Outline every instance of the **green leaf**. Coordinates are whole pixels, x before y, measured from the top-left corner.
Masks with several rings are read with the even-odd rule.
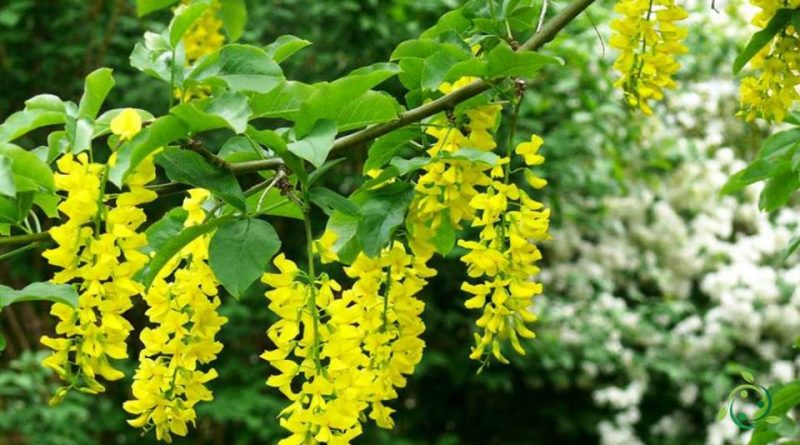
[[[25,109],[30,110],[42,110],[65,113],[66,109],[64,102],[57,96],[49,94],[40,94],[25,101]]]
[[[431,241],[432,241],[437,252],[443,256],[447,255],[453,248],[456,242],[456,232],[450,221],[450,217],[442,217],[440,225]]]
[[[741,70],[759,51],[770,43],[776,35],[782,31],[790,22],[792,15],[792,9],[780,9],[775,14],[764,29],[754,34],[746,46],[739,54],[736,58],[733,65],[733,73],[738,74]]]
[[[374,169],[383,167],[390,160],[412,140],[416,137],[420,135],[420,130],[413,127],[404,127],[379,138],[373,143],[369,149],[367,159],[363,168],[364,173]]]
[[[757,159],[744,169],[732,175],[720,191],[721,194],[731,194],[739,191],[751,184],[791,170],[790,165],[788,161],[778,162],[761,159]]]
[[[212,0],[196,0],[188,5],[179,7],[175,12],[175,16],[172,20],[168,28],[169,36],[169,42],[171,47],[176,47],[186,33],[199,18],[201,18],[206,11],[212,4]]]
[[[306,182],[308,176],[305,170],[305,167],[301,159],[289,151],[286,143],[279,134],[271,130],[258,130],[249,125],[246,134],[255,141],[275,152],[298,177],[302,182]]]
[[[351,102],[350,106],[342,108],[337,115],[328,116],[336,122],[339,131],[347,131],[365,127],[373,124],[386,122],[395,119],[402,110],[402,108],[393,97],[386,93],[375,91],[368,91]]]
[[[231,44],[224,46],[214,53],[202,59],[187,78],[187,85],[194,83],[218,84],[224,86],[233,91],[244,91],[260,93],[267,93],[277,86],[284,78],[280,67],[264,50],[250,45]]]
[[[451,67],[470,58],[470,54],[465,54],[460,47],[452,44],[446,44],[441,46],[438,51],[424,60],[421,75],[421,85],[423,89],[430,91],[437,91],[440,85],[445,79]]]
[[[727,404],[722,406],[718,412],[717,417],[717,421],[721,421],[727,417],[729,408]]]
[[[788,171],[772,177],[768,180],[765,187],[762,191],[759,201],[759,208],[767,212],[771,212],[786,204],[791,196],[800,186],[800,179],[797,172],[792,171]]]
[[[783,157],[787,155],[791,157],[791,153],[786,153],[796,148],[796,144],[800,141],[800,127],[776,133],[767,138],[758,153],[757,159],[773,159]]]
[[[183,230],[185,222],[188,216],[188,212],[181,207],[177,207],[168,212],[158,221],[150,225],[145,232],[148,242],[148,247],[147,252],[156,251],[161,250],[168,241],[177,235]]]
[[[427,30],[420,35],[423,39],[435,38],[447,33],[453,33],[461,34],[466,33],[469,28],[472,24],[471,20],[465,17],[462,8],[460,8],[449,12],[440,17],[437,24]]]
[[[397,176],[401,176],[417,170],[431,163],[431,158],[424,156],[420,156],[408,159],[397,157],[393,158],[390,162],[390,166],[397,168]]]
[[[303,103],[312,95],[315,90],[313,86],[294,81],[281,81],[278,85],[269,92],[264,94],[253,94],[250,99],[250,105],[253,111],[253,118],[265,117],[266,118],[280,118],[288,120],[295,121]]]
[[[176,116],[167,115],[157,119],[149,126],[145,128],[131,140],[122,145],[117,151],[118,155],[116,164],[110,168],[109,179],[116,185],[121,188],[124,180],[128,173],[134,169],[148,156],[158,149],[189,135],[189,127]]]
[[[33,203],[37,206],[44,212],[47,217],[52,218],[58,218],[58,213],[57,206],[60,202],[59,197],[55,193],[45,192],[40,192],[35,194],[33,199]]]
[[[251,161],[266,158],[268,154],[245,136],[234,136],[226,141],[217,153],[219,157],[231,163]]]
[[[38,128],[65,123],[65,113],[63,112],[41,109],[27,109],[11,114],[0,127],[0,142],[10,142]]]
[[[292,35],[282,35],[274,42],[264,48],[265,52],[279,64],[295,53],[308,46],[311,45],[311,42]]]
[[[15,199],[17,191],[11,166],[13,162],[8,157],[0,153],[0,194],[7,196]]]
[[[776,425],[766,420],[771,417],[783,418],[789,411],[800,403],[800,381],[796,380],[784,385],[775,385],[769,388],[768,390],[772,397],[772,407],[767,418],[755,422],[755,428],[750,440],[749,445],[765,445],[771,443],[782,436],[779,432],[780,422]]]
[[[408,206],[413,196],[413,187],[409,184],[397,182],[376,190],[365,191],[361,207],[362,217],[358,225],[357,237],[361,244],[366,255],[374,258],[388,244],[396,228],[403,223]]]
[[[323,210],[324,213],[330,216],[336,211],[348,216],[360,217],[360,210],[358,205],[339,194],[325,187],[314,187],[309,190],[311,201]]]
[[[248,15],[246,3],[244,0],[221,0],[221,8],[219,13],[224,25],[225,30],[228,37],[229,41],[234,42],[240,39],[244,32],[247,21]]]
[[[94,124],[87,118],[83,118],[75,119],[71,117],[67,117],[66,133],[71,153],[76,154],[81,152],[90,150],[91,148],[92,137],[94,133]]]
[[[33,191],[46,190],[50,192],[55,192],[55,186],[53,174],[48,165],[33,153],[11,144],[6,144],[0,143],[0,154],[10,162],[10,168],[13,173],[15,187],[15,191]]]
[[[279,237],[271,225],[265,221],[253,218],[229,221],[219,227],[211,240],[209,248],[209,264],[218,280],[234,297],[239,298],[246,290],[266,269],[270,261],[280,248],[281,244]]]
[[[306,135],[314,126],[317,121],[323,119],[328,119],[336,121],[343,115],[348,115],[347,109],[351,107],[353,103],[368,91],[386,80],[398,74],[400,68],[392,64],[377,64],[357,70],[342,78],[330,83],[319,83],[314,85],[315,91],[301,107],[300,112],[297,117],[295,130],[299,138]],[[384,116],[391,114],[384,107],[380,114]],[[369,110],[362,110],[361,115]]]
[[[168,147],[156,157],[156,163],[164,168],[168,178],[173,181],[207,189],[241,211],[246,210],[245,199],[244,195],[235,176],[230,171],[222,169],[214,165],[197,152],[172,147]]]
[[[479,77],[483,78],[488,76],[488,72],[489,66],[488,61],[475,58],[474,58],[453,64],[447,72],[444,80],[452,82],[462,77]]]
[[[0,334],[0,352],[4,351],[6,346],[6,342],[5,339],[1,333]]]
[[[785,250],[783,257],[783,261],[786,261],[797,249],[800,245],[800,234],[795,234],[792,238],[789,243],[789,244]]]
[[[247,128],[247,124],[252,112],[248,104],[248,99],[244,94],[235,92],[226,92],[218,96],[210,99],[196,100],[180,104],[172,108],[170,112],[180,118],[189,127],[190,135],[219,128],[228,128],[239,134],[244,133]]]
[[[741,370],[740,375],[741,373],[742,378],[749,383],[753,384],[755,381],[754,376],[750,372],[745,370]]]
[[[405,41],[400,43],[390,56],[390,60],[400,60],[406,58],[412,58],[425,59],[431,56],[441,49],[443,44],[433,39],[417,39]]]
[[[97,116],[107,96],[115,84],[111,69],[107,68],[100,68],[87,75],[85,82],[84,91],[83,95],[79,103],[77,118],[84,118],[94,120]]]
[[[346,215],[336,212],[327,220],[326,231],[330,231],[336,234],[337,238],[332,248],[337,254],[340,260],[345,264],[351,264],[356,258],[362,249],[357,236],[360,218]]]
[[[500,158],[495,153],[470,147],[464,147],[452,153],[446,152],[442,152],[441,157],[445,159],[460,159],[485,164],[491,166],[496,166]]]
[[[303,213],[299,205],[295,202],[282,195],[280,191],[273,188],[268,191],[262,200],[262,193],[257,193],[247,197],[247,203],[248,213],[270,215],[295,219],[300,220],[304,219]]]
[[[136,3],[137,11],[137,15],[141,17],[148,14],[165,8],[174,4],[180,0],[137,0]]]
[[[11,198],[0,195],[0,223],[16,224],[23,220],[28,214],[33,204],[34,192],[18,192],[16,198]]]
[[[144,38],[152,37],[144,44],[140,43],[136,43],[129,59],[131,66],[150,76],[163,81],[167,83],[171,83],[172,77],[172,53],[166,48],[167,42],[161,35],[153,33],[146,33]],[[180,85],[183,75],[183,71],[182,66],[175,68],[175,82]],[[179,61],[176,57],[176,66]]]
[[[337,131],[337,127],[335,122],[328,120],[319,120],[314,126],[310,133],[303,139],[288,144],[288,150],[299,157],[308,161],[313,165],[318,168],[325,162],[330,151],[333,147]]]
[[[515,52],[506,42],[502,42],[490,51],[487,57],[488,63],[487,76],[491,78],[516,76],[527,77],[531,77],[538,71],[545,66],[549,64],[560,64],[559,60],[555,58],[530,51]]]
[[[56,284],[48,282],[38,282],[30,284],[21,290],[16,290],[0,284],[0,308],[8,306],[14,303],[29,301],[48,301],[65,304],[73,307],[77,307],[78,299],[78,295],[76,291],[72,286],[65,284]]]
[[[234,217],[227,215],[210,221],[205,223],[185,228],[179,233],[171,238],[156,252],[143,272],[143,282],[146,288],[149,288],[152,283],[166,264],[187,245],[199,237],[212,231],[225,222],[229,221]]]

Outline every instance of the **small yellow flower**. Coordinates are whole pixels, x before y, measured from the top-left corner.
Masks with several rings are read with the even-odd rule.
[[[131,108],[126,108],[115,117],[110,123],[110,129],[112,133],[120,137],[120,141],[130,140],[141,131],[142,125],[142,121],[141,117],[137,111]]]
[[[756,71],[753,75],[743,78],[740,88],[740,111],[738,115],[751,122],[758,117],[768,121],[782,122],[800,97],[798,90],[800,83],[800,35],[794,26],[788,26],[785,30],[772,38],[749,62],[750,67]],[[792,0],[785,2],[777,0],[758,0],[750,3],[761,8],[752,23],[762,28],[766,26],[779,8],[800,8],[800,1]]]
[[[543,144],[543,139],[537,135],[532,135],[531,140],[517,145],[515,152],[517,154],[524,157],[525,164],[530,166],[543,164],[545,158],[537,153],[538,151]]]
[[[687,47],[681,43],[687,33],[685,29],[678,27],[675,23],[688,17],[687,12],[673,0],[618,0],[614,10],[620,16],[611,22],[612,35],[609,45],[619,51],[619,55],[613,66],[622,76],[614,85],[624,91],[626,101],[630,106],[640,108],[645,115],[652,115],[650,101],[663,99],[663,89],[675,89],[676,84],[672,78],[673,74],[680,68],[680,64],[675,60],[675,56],[687,52]]]
[[[139,251],[147,242],[145,235],[137,231],[146,222],[146,214],[136,206],[156,199],[156,194],[144,186],[156,178],[152,157],[146,158],[125,182],[129,190],[118,195],[113,207],[102,199],[100,177],[105,166],[89,162],[85,152],[76,156],[64,155],[57,163],[60,172],[55,175],[57,188],[67,193],[66,197],[58,207],[65,217],[62,224],[49,230],[57,246],[44,252],[43,256],[51,264],[61,269],[53,278],[54,282],[72,284],[80,293],[77,307],[56,303],[51,308],[51,314],[57,317],[56,332],[61,338],[42,337],[41,342],[54,351],[42,364],[54,371],[71,385],[60,389],[50,402],[58,403],[71,388],[93,394],[104,391],[104,386],[97,381],[101,377],[108,381],[119,380],[125,375],[111,365],[111,360],[127,358],[126,340],[133,326],[122,316],[132,305],[132,297],[141,293],[144,287],[133,278],[145,265],[149,259]],[[104,211],[105,224],[97,231],[93,223],[99,209]]]

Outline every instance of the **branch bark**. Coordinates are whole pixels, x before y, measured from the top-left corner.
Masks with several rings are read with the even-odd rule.
[[[332,150],[336,151],[356,147],[374,140],[395,130],[417,122],[453,107],[488,90],[500,80],[478,80],[462,88],[416,108],[403,112],[394,120],[363,129],[336,139]],[[577,0],[567,6],[537,32],[519,47],[517,51],[535,51],[554,39],[567,25],[591,5],[596,0]],[[265,170],[277,169],[284,164],[279,158],[268,159],[230,164],[230,170],[235,174],[240,175]],[[11,236],[0,238],[0,247],[47,240],[51,238],[47,232],[28,235]],[[167,184],[152,187],[160,193],[169,193],[182,190],[186,187],[181,184]]]

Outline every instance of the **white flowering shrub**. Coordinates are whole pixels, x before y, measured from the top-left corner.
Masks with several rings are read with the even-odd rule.
[[[757,208],[761,186],[750,187],[735,197],[719,195],[731,175],[746,166],[740,153],[745,143],[730,136],[748,132],[724,111],[736,106],[736,83],[719,78],[685,85],[671,99],[668,112],[648,121],[642,133],[647,136],[641,149],[630,157],[643,160],[657,150],[673,164],[655,174],[628,181],[625,193],[575,201],[580,217],[567,219],[553,231],[549,265],[543,273],[547,295],[537,303],[542,314],[541,337],[557,340],[562,350],[555,351],[539,344],[541,364],[561,377],[565,386],[576,386],[590,391],[596,408],[609,414],[595,428],[603,445],[708,443],[712,444],[741,443],[748,437],[731,421],[716,422],[716,412],[738,380],[741,367],[754,369],[762,385],[796,379],[800,365],[792,346],[800,329],[800,266],[795,255],[784,260],[784,253],[800,221],[800,208],[789,205],[770,215]],[[710,28],[728,38],[735,27],[720,25],[719,15],[709,14],[691,26]]]

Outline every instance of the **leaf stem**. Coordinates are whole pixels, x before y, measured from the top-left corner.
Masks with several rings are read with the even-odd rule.
[[[388,313],[389,299],[391,288],[392,278],[391,267],[391,263],[389,263],[387,271],[387,275],[386,282],[384,299],[383,304],[382,323],[381,332],[385,332],[388,328]],[[390,250],[391,248],[391,242],[390,244]]]
[[[109,172],[108,166],[105,166],[101,177],[99,191],[97,201],[97,210],[95,216],[94,222],[95,230],[95,235],[98,235],[100,232],[100,226],[103,219],[103,215],[105,212],[104,197],[105,199],[105,184],[107,183]]]
[[[45,243],[41,241],[39,242],[35,242],[13,250],[0,254],[0,261],[5,260],[16,255],[36,248]]]
[[[320,316],[316,301],[317,293],[316,284],[317,276],[315,271],[315,267],[313,247],[313,238],[310,219],[309,191],[304,190],[304,195],[303,210],[305,234],[307,243],[308,273],[310,278],[309,293],[309,300],[307,304],[313,320],[313,346],[312,355],[315,365],[317,375],[322,374],[322,368],[320,358],[320,343],[319,320]]]
[[[171,51],[170,68],[170,88],[168,93],[169,95],[169,109],[173,108],[175,96],[174,91],[175,93],[175,62],[176,50],[174,46]]]

